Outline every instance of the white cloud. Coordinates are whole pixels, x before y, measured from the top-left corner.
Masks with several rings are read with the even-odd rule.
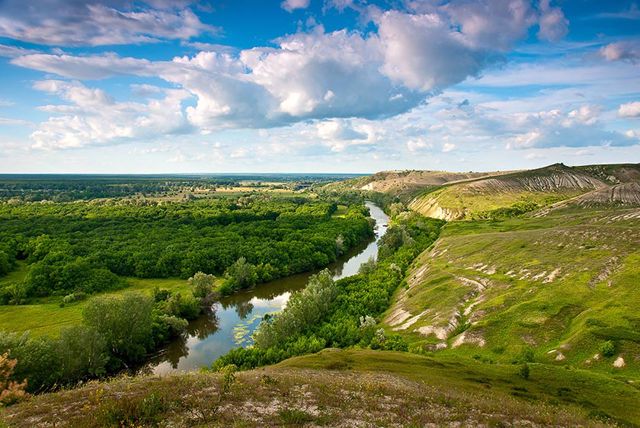
[[[623,134],[605,129],[597,122],[600,110],[597,106],[585,105],[567,112],[557,109],[532,113],[521,113],[509,115],[504,118],[504,122],[513,134],[507,141],[506,148],[511,149],[558,147],[614,146],[621,146],[632,145],[637,143]]]
[[[609,61],[628,61],[634,63],[640,60],[640,42],[636,40],[630,40],[619,42],[611,43],[601,48],[600,53],[602,57]]]
[[[117,102],[100,89],[91,89],[79,83],[37,83],[36,88],[58,95],[67,103],[43,106],[41,110],[53,114],[33,135],[39,146],[64,147],[115,142],[159,133],[153,130],[153,124],[162,115],[158,112],[145,116],[142,109],[159,102],[168,118],[157,127],[177,133],[189,126],[203,135],[231,128],[269,128],[295,124],[311,123],[312,135],[324,149],[335,151],[366,150],[383,139],[386,131],[373,123],[408,113],[423,106],[425,100],[485,70],[487,66],[502,61],[503,55],[535,25],[540,25],[540,37],[553,38],[564,32],[556,26],[566,25],[561,11],[545,2],[536,10],[527,0],[500,0],[485,2],[463,0],[453,3],[420,2],[403,11],[368,9],[374,31],[326,31],[318,24],[306,32],[300,32],[275,40],[273,46],[239,50],[229,49],[183,41],[184,45],[207,49],[194,55],[159,61],[122,57],[112,53],[77,57],[63,52],[18,54],[11,61],[16,65],[79,80],[104,79],[115,76],[130,75],[159,78],[179,89],[170,90],[148,85],[132,86],[132,93],[138,97],[165,96],[145,103]],[[459,147],[446,139],[445,134],[454,130],[467,139],[481,140],[500,127],[498,117],[476,110],[480,106],[448,106],[435,114],[447,125],[429,132],[441,135],[427,143],[406,129],[412,143],[406,145],[409,150],[425,150],[430,143],[446,152]],[[177,15],[190,13],[188,0],[169,8],[170,1],[145,2],[150,7],[133,13],[163,13]],[[577,110],[572,117],[565,115],[564,120],[587,121],[589,112]],[[189,29],[179,29],[174,38],[190,38]],[[133,37],[140,34],[132,26],[126,34]],[[342,1],[333,6],[354,7],[350,2]],[[171,37],[156,29],[155,37]],[[309,1],[289,5],[302,7]],[[183,107],[185,99],[196,101]],[[99,113],[99,107],[111,112]],[[174,16],[166,25],[173,25]],[[141,124],[140,130],[131,124]]]
[[[406,145],[409,152],[414,153],[429,150],[433,148],[432,144],[428,142],[425,138],[415,138],[407,141]]]
[[[145,59],[123,58],[113,53],[109,53],[101,55],[83,56],[76,56],[64,54],[47,54],[39,53],[19,56],[11,60],[12,64],[24,67],[75,79],[99,79],[119,75],[132,75],[151,76],[153,73],[151,69],[153,63]]]
[[[620,105],[618,111],[618,115],[621,117],[640,117],[640,102],[636,101],[637,102],[631,102]]]
[[[218,29],[201,22],[197,15],[190,9],[188,1],[166,2],[152,0],[134,3],[126,0],[114,0],[94,2],[82,0],[40,0],[37,5],[25,5],[21,0],[7,0],[0,3],[0,36],[12,39],[45,45],[82,46],[116,45],[120,44],[153,42],[162,39],[179,39],[186,40],[206,32],[213,33]]]
[[[568,28],[569,22],[560,8],[556,7],[551,7],[550,0],[541,0],[540,5],[540,12],[538,37],[541,39],[555,42],[563,38],[568,32]]]
[[[456,145],[452,143],[445,143],[442,148],[442,152],[448,152],[453,151],[456,147]]]
[[[146,104],[129,102],[117,102],[102,90],[89,88],[77,82],[73,83],[55,80],[47,80],[34,83],[34,89],[58,95],[69,104],[43,106],[42,110],[56,114],[38,126],[31,136],[34,142],[33,148],[44,149],[77,148],[90,145],[126,141],[133,139],[145,139],[183,132],[188,126],[182,112],[182,102],[189,94],[183,90],[166,90],[164,99],[150,99]]]
[[[310,0],[285,0],[281,3],[281,7],[286,10],[290,12],[291,12],[297,9],[304,9],[308,8],[310,4]]]

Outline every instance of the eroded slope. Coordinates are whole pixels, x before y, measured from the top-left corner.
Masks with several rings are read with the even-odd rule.
[[[617,375],[640,377],[640,317],[637,312],[640,302],[640,209],[614,209],[600,210],[573,208],[561,210],[540,218],[520,218],[497,222],[457,222],[447,225],[435,246],[417,259],[407,281],[407,287],[399,292],[385,319],[389,329],[404,335],[420,350],[468,353],[484,358],[503,361],[520,360],[524,353],[538,361],[600,370]],[[610,340],[615,348],[609,355],[602,355],[603,344]]]

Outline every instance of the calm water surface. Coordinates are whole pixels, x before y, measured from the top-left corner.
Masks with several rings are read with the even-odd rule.
[[[160,353],[152,357],[142,371],[158,374],[164,374],[176,371],[189,371],[209,366],[219,357],[235,347],[252,344],[251,336],[265,314],[277,312],[284,308],[292,292],[304,288],[310,276],[315,272],[290,276],[260,285],[251,290],[231,296],[214,305],[214,311],[210,314],[204,315],[190,323],[186,336],[176,340]],[[376,222],[374,240],[355,249],[335,263],[329,266],[336,280],[356,274],[361,264],[377,254],[379,238],[386,232],[389,218],[379,207],[370,202],[365,202]]]

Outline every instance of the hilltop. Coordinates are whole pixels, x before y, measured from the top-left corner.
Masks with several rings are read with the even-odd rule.
[[[575,202],[583,205],[604,204],[637,205],[640,200],[638,182],[640,182],[640,164],[616,165],[600,165],[577,167],[570,167],[559,163],[542,168],[483,177],[462,182],[450,183],[437,187],[428,186],[408,204],[410,208],[426,216],[450,220],[466,219],[491,216],[493,211],[525,204],[529,210],[580,197]]]

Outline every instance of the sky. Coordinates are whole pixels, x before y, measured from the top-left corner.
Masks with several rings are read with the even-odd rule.
[[[368,172],[403,169],[474,171],[532,168],[560,162],[570,165],[605,163],[640,162],[640,5],[633,1],[569,0],[212,0],[205,2],[186,0],[0,0],[0,173],[99,173]]]

